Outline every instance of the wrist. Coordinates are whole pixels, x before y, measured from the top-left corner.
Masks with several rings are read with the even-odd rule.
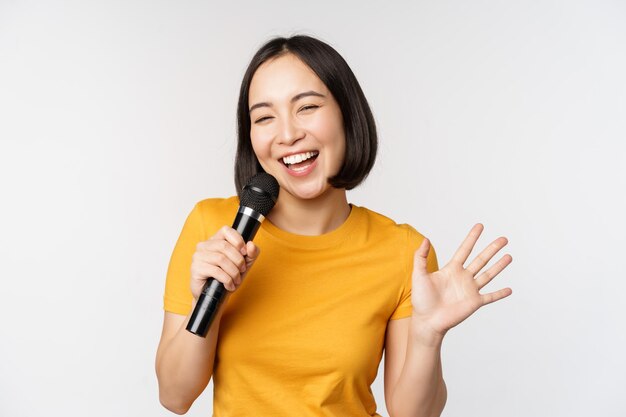
[[[440,332],[434,329],[421,318],[417,318],[416,316],[412,316],[411,320],[411,324],[409,327],[409,339],[421,346],[429,348],[440,348],[442,344],[446,332]]]

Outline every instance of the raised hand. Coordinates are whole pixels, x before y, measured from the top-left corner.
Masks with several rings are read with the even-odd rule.
[[[467,260],[484,228],[480,223],[473,227],[451,260],[441,269],[432,273],[427,272],[426,265],[431,243],[426,238],[415,253],[412,281],[412,296],[413,314],[411,325],[417,337],[430,341],[442,338],[448,330],[460,323],[481,307],[511,295],[512,289],[506,288],[484,294],[478,292],[513,261],[508,253],[488,269],[479,274],[485,266],[509,241],[503,236],[495,240],[486,248],[465,268],[464,264]]]

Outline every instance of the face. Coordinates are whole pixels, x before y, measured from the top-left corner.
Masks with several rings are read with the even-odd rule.
[[[267,61],[258,68],[251,81],[249,92],[249,104],[251,124],[250,136],[255,154],[264,170],[275,177],[281,186],[281,196],[285,190],[294,198],[309,199],[319,197],[331,188],[327,181],[331,177],[337,174],[343,163],[345,152],[345,138],[341,111],[337,103],[325,85],[309,67],[292,54],[287,54],[272,60]]]

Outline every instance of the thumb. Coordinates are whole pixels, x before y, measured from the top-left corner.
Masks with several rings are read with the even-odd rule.
[[[427,273],[427,258],[430,251],[430,242],[428,238],[424,238],[414,255],[414,272],[417,272],[423,274]]]
[[[258,257],[260,253],[260,251],[259,247],[255,245],[252,241],[248,241],[250,242],[247,242],[246,247],[247,254],[245,258],[247,267],[250,267],[255,261]]]

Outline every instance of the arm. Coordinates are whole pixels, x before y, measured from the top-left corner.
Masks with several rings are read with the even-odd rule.
[[[224,308],[230,296],[241,284],[248,271],[258,256],[260,250],[251,242],[245,243],[242,238],[234,229],[225,226],[207,241],[197,243],[191,264],[191,291],[193,298],[192,312],[208,277],[212,277],[224,284],[225,288],[229,291],[210,328],[206,338],[192,334],[185,329],[191,315],[191,311],[187,316],[165,311],[162,334],[157,353],[155,365],[159,388],[159,398],[162,405],[174,413],[185,414],[196,399],[206,387],[212,376],[219,328]]]
[[[481,307],[509,296],[512,292],[510,287],[486,294],[479,294],[480,290],[505,268],[513,259],[507,254],[484,272],[479,273],[500,249],[508,243],[506,238],[498,238],[485,249],[466,267],[464,265],[483,229],[482,224],[477,224],[472,229],[451,260],[441,269],[434,272],[427,272],[427,259],[430,248],[429,240],[425,239],[415,253],[411,293],[412,315],[410,319],[396,320],[404,323],[389,323],[387,347],[390,358],[389,371],[385,370],[390,379],[385,384],[388,408],[392,417],[428,417],[440,415],[447,399],[446,387],[442,376],[440,351],[443,339],[448,330],[459,324]]]
[[[169,410],[177,414],[183,414],[187,412],[191,405],[207,386],[212,375],[219,327],[223,308],[218,312],[206,338],[200,337],[189,332],[185,328],[191,315],[184,316],[165,311],[163,329],[156,357],[156,371],[159,384],[159,398],[162,405]]]
[[[441,340],[431,340],[432,344],[419,342],[416,335],[409,335],[412,317],[395,320],[390,320],[388,326],[385,347],[385,394],[387,409],[391,417],[416,416],[439,416],[443,410],[447,397],[446,385],[443,379],[440,352],[441,346]]]

